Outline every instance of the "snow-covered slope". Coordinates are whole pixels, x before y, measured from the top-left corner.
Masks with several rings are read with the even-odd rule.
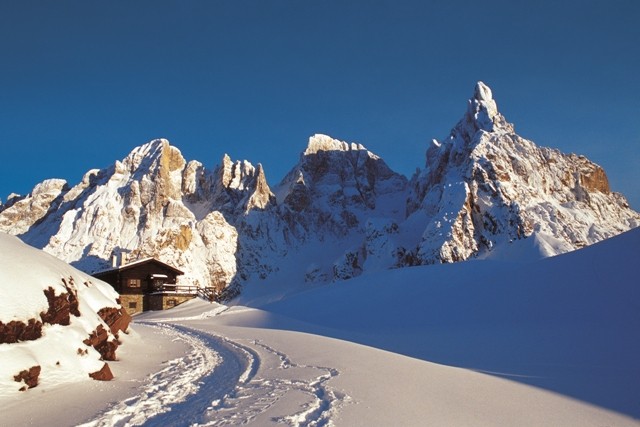
[[[126,330],[130,319],[120,306],[117,293],[107,284],[92,278],[48,254],[28,246],[15,237],[0,232],[0,293],[2,297],[0,307],[0,397],[6,397],[41,384],[49,386],[61,383],[88,380],[91,374],[95,379],[110,379],[111,373],[105,360],[115,360],[118,332]]]
[[[167,311],[148,312],[136,318],[135,332],[155,350],[182,342],[192,349],[166,358],[153,375],[141,375],[150,364],[142,349],[123,356],[122,368],[137,380],[114,381],[89,393],[73,388],[57,388],[48,393],[19,396],[2,401],[7,410],[3,419],[11,425],[24,424],[87,425],[286,425],[385,426],[391,425],[498,426],[640,426],[640,408],[636,402],[640,391],[640,345],[637,336],[640,320],[636,259],[640,236],[639,228],[587,248],[556,257],[530,262],[474,262],[414,267],[361,276],[337,285],[317,287],[270,303],[228,307],[195,299]],[[164,334],[149,342],[153,330]],[[247,289],[242,298],[248,298],[253,289]],[[48,411],[31,411],[35,405]]]
[[[637,259],[640,242],[640,228],[574,252],[530,262],[472,261],[452,264],[421,266],[362,275],[338,285],[321,287],[279,297],[279,301],[264,303],[257,289],[248,289],[238,303],[261,309],[259,315],[219,316],[218,325],[297,330],[357,342],[424,360],[479,371],[542,388],[640,419],[640,407],[636,398],[640,395],[640,304]]]
[[[114,254],[131,260],[153,256],[186,272],[181,282],[227,289],[230,297],[244,284],[270,278],[273,283],[283,277],[310,282],[327,282],[347,279],[368,272],[408,266],[507,256],[515,240],[533,238],[533,256],[550,256],[580,248],[640,225],[640,215],[631,209],[622,195],[610,191],[604,170],[583,157],[539,147],[516,134],[513,126],[499,113],[490,89],[479,81],[463,118],[442,142],[434,141],[426,154],[426,166],[409,180],[391,170],[381,158],[361,145],[337,140],[325,135],[312,135],[299,161],[272,191],[261,165],[223,157],[220,165],[210,171],[197,161],[186,161],[178,149],[161,138],[136,148],[125,158],[106,169],[89,171],[80,183],[72,187],[62,180],[48,180],[36,186],[29,196],[12,198],[0,208],[0,231],[8,232],[88,272],[107,268]]]

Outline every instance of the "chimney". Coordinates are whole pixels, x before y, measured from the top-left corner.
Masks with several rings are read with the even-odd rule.
[[[117,268],[118,266],[118,259],[117,254],[114,253],[112,256],[112,268]]]

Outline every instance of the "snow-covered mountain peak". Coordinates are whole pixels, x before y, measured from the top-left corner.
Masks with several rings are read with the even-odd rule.
[[[59,193],[63,191],[68,190],[68,186],[66,180],[60,179],[48,179],[40,183],[35,186],[31,194],[33,195],[49,193]]]
[[[475,87],[474,94],[473,98],[479,101],[483,101],[488,102],[493,100],[492,90],[482,81],[478,81]]]
[[[299,162],[285,177],[276,190],[283,209],[283,216],[295,235],[305,239],[309,231],[316,234],[315,238],[323,239],[324,234],[343,237],[355,230],[363,231],[367,218],[374,216],[396,216],[398,212],[397,200],[403,197],[407,181],[405,177],[392,171],[380,157],[369,151],[361,144],[340,141],[325,135],[315,135],[310,138],[308,147],[302,154]]]
[[[582,156],[564,154],[556,150],[542,147],[516,134],[513,126],[498,111],[491,91],[483,82],[478,82],[465,115],[442,142],[434,142],[427,150],[425,169],[414,176],[410,184],[411,192],[407,205],[407,215],[428,218],[417,258],[421,263],[458,261],[490,251],[505,238],[510,241],[527,237],[535,233],[554,243],[552,253],[557,254],[582,247],[640,225],[640,215],[629,208],[623,196],[610,192],[607,178],[602,168]]]
[[[500,120],[498,109],[490,88],[482,82],[479,81],[476,85],[473,98],[469,102],[469,110],[468,114],[472,117],[478,128],[483,130],[490,131],[494,130],[494,126],[500,124]]]
[[[514,132],[514,128],[499,111],[491,89],[484,82],[478,81],[474,89],[474,94],[468,101],[467,110],[464,116],[456,125],[452,131],[448,141],[455,144],[458,149],[461,146],[474,145],[479,142],[479,138],[483,132],[491,132],[498,131],[510,133]]]
[[[321,151],[344,151],[367,150],[363,145],[356,143],[349,143],[335,139],[329,136],[322,134],[315,134],[309,138],[307,149],[304,151],[303,155],[309,155],[316,154]]]
[[[275,272],[287,273],[292,267],[284,254],[302,253],[320,242],[330,242],[322,250],[322,260],[314,260],[313,280],[345,279],[365,270],[440,262],[451,262],[490,254],[497,246],[534,235],[539,241],[550,242],[546,255],[576,249],[640,225],[640,215],[630,209],[623,196],[610,191],[605,171],[585,158],[538,146],[516,134],[514,128],[498,110],[491,88],[478,81],[459,122],[445,139],[433,142],[426,153],[426,165],[410,181],[391,170],[385,161],[358,143],[350,143],[321,134],[311,136],[297,163],[272,192],[262,166],[224,156],[217,167],[209,170],[197,160],[186,162],[179,150],[160,138],[138,147],[112,167],[89,171],[73,189],[57,179],[39,184],[29,196],[13,199],[0,207],[0,230],[19,235],[26,241],[89,272],[106,266],[114,253],[128,252],[133,257],[153,256],[185,271],[181,281],[220,288],[256,277],[264,278]]]
[[[153,160],[158,158],[161,154],[164,146],[168,145],[168,141],[163,139],[155,139],[132,149],[130,153],[125,158],[121,163],[127,166],[127,170],[134,170],[141,166],[144,163],[152,162]]]
[[[169,141],[165,139],[156,139],[133,149],[121,163],[126,171],[132,174],[139,173],[158,172],[164,175],[184,168],[186,162],[179,149],[170,145]]]

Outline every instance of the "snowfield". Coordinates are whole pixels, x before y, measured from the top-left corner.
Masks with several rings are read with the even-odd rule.
[[[640,426],[640,292],[637,263],[640,229],[634,230],[581,250],[551,258],[527,261],[486,260],[385,271],[323,286],[289,283],[270,295],[267,282],[248,285],[235,305],[227,307],[194,300],[168,311],[146,313],[136,317],[131,333],[123,337],[118,362],[111,363],[116,379],[107,383],[87,381],[71,385],[46,384],[1,402],[6,425],[85,425],[90,426],[165,425],[414,426],[508,426]]]

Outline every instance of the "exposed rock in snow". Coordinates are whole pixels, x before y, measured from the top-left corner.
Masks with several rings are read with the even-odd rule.
[[[540,147],[516,134],[514,128],[498,110],[490,87],[479,81],[464,115],[444,141],[433,141],[426,154],[426,165],[409,180],[391,170],[382,159],[358,143],[349,143],[318,134],[311,137],[299,161],[272,192],[262,166],[224,156],[219,166],[210,171],[197,161],[185,161],[179,150],[161,138],[141,146],[107,169],[88,171],[80,183],[70,189],[62,180],[46,180],[25,197],[14,197],[0,207],[0,228],[88,272],[106,268],[113,254],[124,254],[129,260],[152,256],[183,270],[182,283],[236,289],[253,278],[263,279],[279,271],[297,272],[299,281],[339,280],[358,275],[363,271],[442,262],[453,262],[490,254],[498,247],[534,235],[541,255],[548,256],[574,250],[640,225],[640,215],[631,209],[622,195],[611,192],[604,170],[584,157]],[[304,253],[314,259],[301,261],[309,268],[293,265],[293,255]],[[315,248],[316,242],[325,242],[321,255]]]
[[[282,204],[284,217],[295,235],[304,240],[305,233],[311,232],[314,237],[328,232],[337,235],[345,235],[354,230],[363,230],[366,220],[373,216],[398,216],[397,203],[389,203],[389,199],[402,197],[406,187],[406,178],[392,171],[383,160],[359,144],[338,141],[324,135],[314,135],[309,140],[308,147],[302,154],[299,162],[287,175],[278,187],[277,193]]]
[[[225,155],[215,174],[217,178],[213,198],[215,207],[227,213],[235,216],[247,213],[254,209],[264,210],[275,205],[275,197],[267,184],[262,165],[255,167],[247,161],[232,162],[228,155]]]
[[[360,144],[352,143],[350,144],[346,142],[334,139],[329,136],[321,134],[316,134],[309,138],[308,146],[302,155],[307,156],[323,151],[363,151],[367,149]]]
[[[421,217],[426,224],[416,254],[418,263],[453,262],[491,251],[494,245],[540,233],[553,237],[557,242],[547,255],[554,255],[583,247],[640,225],[640,215],[631,209],[622,195],[610,192],[607,178],[602,168],[581,156],[561,153],[557,150],[540,147],[516,134],[513,127],[498,111],[490,89],[479,81],[465,115],[444,141],[433,143],[427,151],[426,168],[415,175],[410,182],[411,193],[407,203],[407,216]]]
[[[2,214],[0,217],[0,229],[13,234],[21,234],[25,232],[33,225],[47,214],[50,210],[55,209],[60,202],[60,197],[70,189],[65,181],[60,179],[49,179],[35,186],[33,190],[28,196],[24,197],[13,195],[15,197],[10,197],[6,204],[0,206],[0,211]]]
[[[91,374],[99,379],[109,379],[104,375],[95,374],[101,371],[110,371],[104,360],[115,360],[118,346],[117,335],[127,329],[130,319],[117,300],[118,295],[108,284],[94,279],[46,253],[28,246],[15,237],[0,232],[0,288],[2,296],[0,309],[0,395],[7,395],[35,387],[40,383],[50,384],[86,380]]]

